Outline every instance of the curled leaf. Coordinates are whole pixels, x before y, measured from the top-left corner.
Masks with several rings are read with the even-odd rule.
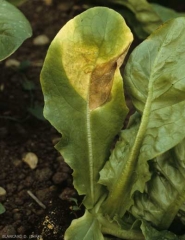
[[[168,228],[174,219],[177,213],[185,201],[185,185],[181,183],[185,182],[185,140],[184,140],[172,149],[149,162],[150,166],[150,170],[152,173],[152,177],[150,181],[146,183],[145,192],[142,194],[138,192],[135,194],[134,201],[134,205],[131,209],[132,214],[143,219],[150,222],[154,225],[158,227],[158,229],[168,229]]]

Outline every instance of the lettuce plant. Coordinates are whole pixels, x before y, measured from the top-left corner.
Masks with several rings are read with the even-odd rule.
[[[127,21],[139,39],[144,39],[163,23],[168,20],[174,18],[182,16],[185,16],[185,13],[177,12],[170,8],[165,7],[161,5],[154,3],[150,3],[146,0],[110,0],[106,1],[102,0],[94,1],[96,0],[87,0],[89,1],[93,4],[94,3],[99,4],[101,3],[105,5],[115,4],[113,6],[119,5],[118,11],[120,12]],[[119,6],[123,6],[123,8],[121,7]]]
[[[133,0],[109,0],[110,2],[124,6],[125,6],[132,12],[128,13],[126,11],[126,15],[128,19],[130,24],[133,28],[136,33],[140,38],[144,38],[153,32],[159,25],[168,20],[174,18],[182,16],[185,16],[185,13],[181,13],[177,12],[172,9],[165,7],[162,6],[158,4],[152,3],[150,3],[146,0],[139,0],[141,1]]]
[[[80,195],[84,195],[85,215],[73,221],[65,234],[65,240],[99,240],[112,239],[111,236],[121,239],[148,240],[169,239],[174,240],[185,239],[185,236],[170,231],[170,225],[177,219],[184,225],[185,207],[185,106],[185,17],[180,17],[169,21],[161,26],[132,52],[126,65],[124,72],[123,81],[120,73],[120,69],[132,41],[133,37],[123,18],[116,12],[110,9],[102,7],[96,7],[88,10],[71,20],[63,27],[50,45],[41,74],[41,82],[45,102],[44,115],[58,131],[63,135],[56,147],[73,170],[74,185]],[[136,111],[130,118],[126,128],[122,130],[128,111],[123,91],[123,82]],[[114,140],[118,133],[120,139]]]
[[[4,60],[6,58],[12,54],[23,42],[27,38],[31,37],[32,33],[32,30],[30,24],[21,11],[20,11],[14,6],[10,3],[5,0],[0,0],[0,61]]]

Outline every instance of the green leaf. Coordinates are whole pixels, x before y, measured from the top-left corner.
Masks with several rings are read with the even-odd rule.
[[[43,115],[43,105],[41,105],[38,103],[34,103],[34,106],[28,108],[28,111],[35,117],[40,120],[45,121],[46,120]]]
[[[146,38],[148,35],[149,34],[145,32],[142,26],[142,24],[140,24],[140,22],[136,19],[135,14],[128,9],[126,8],[122,8],[120,9],[120,8],[116,10],[124,17],[124,18],[128,24],[140,40],[141,39],[146,39]]]
[[[185,60],[185,53],[183,50],[185,46],[185,18],[182,17],[171,20],[163,25],[155,32],[134,50],[129,59],[125,72],[125,86],[131,97],[134,105],[139,112],[142,113],[142,119],[140,129],[143,125],[142,133],[143,137],[142,145],[140,151],[140,159],[144,158],[148,160],[153,158],[166,151],[181,142],[185,134],[185,127],[184,123],[185,117],[185,111],[184,107],[185,99],[185,75],[183,63]]]
[[[155,30],[163,23],[166,21],[176,17],[185,16],[185,13],[179,13],[175,11],[172,9],[159,5],[160,4],[149,3],[145,0],[139,0],[141,1],[133,0],[109,0],[109,2],[113,2],[114,4],[118,4],[126,7],[131,10],[131,12],[126,10],[127,9],[118,9],[118,10],[128,22],[136,34],[140,39],[144,39]]]
[[[127,92],[129,93],[136,108],[142,115],[141,121],[137,133],[133,130],[137,128],[137,123],[121,134],[128,136],[121,139],[122,143],[115,150],[116,153],[111,156],[108,179],[111,174],[116,175],[117,182],[110,180],[105,182],[101,176],[100,182],[108,187],[109,191],[109,195],[104,205],[104,210],[112,217],[117,213],[121,218],[128,209],[133,203],[132,196],[136,191],[144,192],[145,183],[152,178],[148,168],[147,161],[156,157],[178,144],[185,136],[185,110],[184,106],[185,102],[185,74],[184,70],[185,54],[184,50],[185,44],[185,18],[178,18],[168,22],[162,26],[134,50],[129,59],[125,70],[124,79]],[[115,165],[119,161],[119,166]]]
[[[178,240],[183,239],[178,237],[178,236],[171,232],[167,231],[159,231],[154,228],[148,223],[146,221],[142,221],[142,223],[141,228],[143,233],[145,237],[145,240]]]
[[[173,18],[182,17],[180,16],[185,16],[185,13],[180,13],[175,11],[175,10],[162,6],[161,5],[152,3],[151,5],[154,10],[163,22],[164,22]]]
[[[45,103],[44,115],[51,123],[62,135],[62,139],[56,147],[73,170],[74,185],[79,194],[86,195],[85,204],[87,208],[92,208],[98,200],[101,195],[106,191],[104,187],[97,183],[99,178],[99,172],[102,168],[109,155],[109,150],[115,136],[122,127],[124,119],[127,113],[127,109],[123,94],[122,80],[119,68],[127,52],[132,39],[132,35],[129,29],[126,25],[121,15],[110,9],[101,7],[97,7],[88,10],[76,17],[65,25],[57,35],[51,44],[41,74],[41,82],[43,90]]]
[[[31,91],[36,89],[35,83],[33,81],[29,80],[28,81],[27,79],[23,81],[22,86],[24,90]]]
[[[122,217],[125,213],[127,209],[129,209],[133,202],[130,196],[130,192],[135,179],[136,174],[138,171],[134,163],[133,169],[130,170],[130,166],[128,163],[128,159],[135,141],[136,141],[136,136],[139,129],[140,123],[140,115],[137,113],[131,118],[130,122],[132,121],[128,129],[121,131],[120,135],[119,140],[116,144],[114,149],[112,152],[108,162],[106,163],[104,167],[100,172],[100,178],[99,182],[104,185],[106,185],[109,191],[108,199],[106,201],[103,207],[103,211],[107,212],[112,218],[116,215],[118,215]],[[120,182],[120,178],[125,179]],[[131,173],[133,177],[130,177]]]
[[[4,213],[6,210],[4,206],[0,203],[0,214]]]
[[[143,39],[144,39],[155,30],[163,23],[171,19],[182,16],[185,16],[185,13],[176,12],[176,11],[170,8],[165,7],[158,4],[152,3],[148,3],[147,0],[110,0],[107,1],[101,0],[97,1],[95,1],[98,5],[100,3],[104,5],[110,5],[114,7],[126,20],[133,31],[134,31],[138,38]],[[124,6],[121,8],[116,7],[116,3],[118,5]],[[113,4],[115,5],[111,5],[111,3]]]
[[[181,207],[185,201],[185,185],[181,183],[185,182],[185,140],[184,140],[172,149],[149,162],[150,168],[151,173],[152,171],[152,177],[150,181],[146,183],[144,194],[137,192],[134,197],[134,205],[130,211],[135,217],[144,219],[150,222],[154,225],[159,229],[168,229],[178,212]]]
[[[0,61],[6,58],[12,54],[23,42],[27,38],[31,37],[32,33],[31,27],[29,22],[28,21],[25,17],[18,9],[8,2],[4,0],[0,0],[0,52]]]
[[[19,6],[28,0],[7,0],[7,1],[16,6]]]
[[[114,3],[115,4],[119,4],[125,6],[131,10],[135,15],[136,20],[139,22],[142,28],[148,35],[150,34],[159,27],[162,23],[162,21],[158,15],[154,10],[151,4],[150,4],[145,0],[139,0],[141,1],[135,0],[109,0],[109,1]],[[145,36],[143,34],[143,32],[141,36]],[[139,31],[141,32],[141,27]]]
[[[72,223],[65,233],[64,240],[104,240],[104,238],[101,232],[101,226],[95,216],[94,216],[87,211],[86,211],[84,216],[76,220],[73,220]]]

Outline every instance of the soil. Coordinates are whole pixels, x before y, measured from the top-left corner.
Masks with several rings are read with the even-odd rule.
[[[56,130],[42,117],[43,101],[43,97],[39,81],[39,77],[43,62],[50,42],[63,25],[70,19],[86,9],[87,5],[83,4],[83,1],[75,1],[53,0],[50,6],[48,0],[34,0],[30,1],[26,1],[20,8],[30,22],[33,30],[33,36],[24,42],[20,48],[10,57],[6,60],[0,63],[0,167],[0,186],[6,190],[6,194],[0,197],[0,201],[7,211],[0,215],[0,238],[12,239],[37,239],[37,237],[42,235],[42,239],[47,240],[54,240],[63,239],[64,233],[66,229],[74,218],[80,217],[83,213],[83,209],[76,211],[71,210],[76,203],[69,198],[77,198],[79,206],[82,200],[77,194],[72,184],[72,171],[65,163],[63,159],[54,147],[60,137]],[[34,170],[23,160],[30,152],[36,158],[38,158],[38,164]],[[34,45],[34,39],[41,35],[46,35],[50,40],[48,44],[38,45]],[[10,58],[16,60],[20,65],[16,67],[17,62],[8,67]],[[41,203],[37,204],[33,196],[35,196]],[[30,191],[34,195],[30,197]]]
[[[35,1],[26,1],[20,8],[30,22],[33,30],[33,36],[24,42],[20,48],[8,59],[4,61],[0,64],[0,167],[0,186],[6,190],[6,195],[0,197],[0,202],[4,205],[6,212],[0,215],[0,238],[14,239],[27,238],[37,239],[35,238],[41,234],[44,240],[63,239],[64,232],[74,218],[79,217],[83,211],[73,212],[70,208],[76,204],[68,199],[71,197],[76,198],[81,201],[73,187],[72,182],[71,169],[66,165],[61,157],[54,147],[60,136],[52,126],[42,117],[43,99],[39,79],[41,68],[50,42],[44,45],[34,45],[33,42],[36,37],[42,35],[46,35],[51,41],[60,29],[68,20],[84,10],[83,5],[76,1],[53,1],[51,5],[45,4],[50,1],[39,0]],[[33,153],[38,160],[37,168],[32,169],[23,160],[28,153]],[[7,68],[10,58],[20,62],[20,66],[16,67],[13,65]],[[45,207],[41,207],[28,193],[28,190],[38,198]],[[31,114],[30,109],[37,109],[35,115]]]

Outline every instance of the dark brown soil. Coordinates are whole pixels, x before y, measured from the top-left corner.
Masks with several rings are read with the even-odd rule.
[[[37,236],[42,234],[44,240],[63,239],[64,232],[70,224],[71,220],[81,215],[78,211],[73,213],[69,208],[76,203],[68,201],[71,196],[79,199],[72,185],[71,169],[64,163],[62,158],[54,148],[60,136],[46,120],[40,120],[37,117],[42,118],[43,97],[40,86],[39,77],[41,69],[49,44],[38,46],[33,45],[33,39],[40,35],[46,35],[51,41],[61,27],[71,18],[84,10],[82,5],[76,1],[66,1],[56,0],[49,6],[42,0],[32,0],[23,4],[20,8],[30,22],[33,29],[33,35],[31,39],[26,40],[20,48],[9,59],[14,59],[21,62],[21,67],[6,67],[8,58],[0,64],[0,186],[6,190],[6,195],[0,197],[0,201],[6,209],[6,212],[0,216],[0,238],[14,239],[27,238],[32,235],[32,239],[36,239]],[[22,160],[25,154],[30,152],[34,153],[38,158],[38,164],[36,168],[32,169]],[[38,205],[36,201],[29,195],[27,191],[31,191],[46,207],[45,209]],[[37,106],[42,109],[36,117],[31,114],[29,109]]]

